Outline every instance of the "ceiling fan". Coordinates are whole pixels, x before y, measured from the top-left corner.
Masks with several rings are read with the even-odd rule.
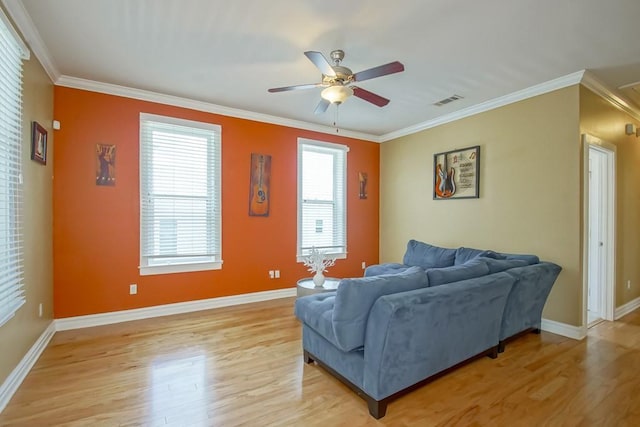
[[[321,94],[322,99],[315,109],[315,114],[325,113],[330,104],[340,104],[352,95],[371,103],[379,107],[387,105],[390,101],[383,97],[351,84],[353,83],[404,71],[404,65],[397,61],[371,68],[354,74],[349,68],[340,65],[345,53],[341,50],[333,50],[330,55],[334,63],[332,66],[322,53],[315,51],[305,51],[305,56],[322,72],[322,81],[317,83],[297,85],[267,89],[271,93],[323,87]]]

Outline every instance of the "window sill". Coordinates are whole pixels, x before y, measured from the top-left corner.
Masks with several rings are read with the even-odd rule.
[[[191,272],[214,270],[218,270],[222,269],[222,261],[217,262],[194,263],[182,264],[175,264],[151,266],[142,266],[139,268],[141,276],[152,275],[167,274]]]
[[[326,258],[329,259],[346,259],[348,254],[344,253],[337,253],[335,254],[325,254]],[[297,262],[300,263],[304,262],[307,258],[307,256],[305,256],[297,255]]]

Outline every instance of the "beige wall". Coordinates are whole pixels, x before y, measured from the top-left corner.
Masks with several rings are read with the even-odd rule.
[[[52,297],[52,179],[53,143],[54,137],[51,127],[53,108],[53,85],[33,53],[29,61],[24,62],[23,133],[23,162],[24,196],[25,280],[26,303],[9,322],[0,327],[0,385],[4,382],[52,320],[53,316]],[[33,119],[45,127],[48,133],[48,159],[46,167],[30,160],[30,147],[31,123]],[[38,317],[38,305],[43,303],[43,318]]]
[[[638,126],[640,122],[612,105],[586,88],[581,87],[580,94],[580,128],[582,133],[587,133],[616,146],[616,266],[616,300],[616,308],[640,297],[640,151],[640,139],[633,135],[626,135],[624,131],[626,123],[632,123]],[[627,289],[626,282],[631,279],[631,289]]]
[[[401,262],[407,240],[413,238],[446,247],[467,246],[509,252],[532,253],[562,266],[563,270],[552,291],[543,314],[545,318],[572,325],[582,324],[581,219],[581,149],[579,133],[579,86],[566,88],[384,143],[381,148],[381,229],[380,262]],[[480,199],[433,201],[433,153],[475,145],[481,145]]]

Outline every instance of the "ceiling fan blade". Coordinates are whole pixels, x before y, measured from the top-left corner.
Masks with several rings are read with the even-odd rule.
[[[354,81],[362,81],[382,76],[404,71],[404,65],[397,61],[369,69],[356,73],[352,76]]]
[[[386,106],[390,101],[390,100],[371,92],[358,87],[350,86],[353,90],[353,95],[377,106],[380,107]]]
[[[323,98],[322,98],[314,111],[314,114],[321,114],[325,112],[328,108],[330,104],[331,103]]]
[[[320,52],[314,51],[307,51],[303,54],[320,70],[322,74],[331,77],[336,77],[336,74],[332,67],[325,57]]]
[[[314,84],[306,84],[290,86],[276,88],[272,88],[268,89],[268,92],[272,93],[296,90],[306,89],[310,89],[322,86],[324,85],[321,83],[316,83]]]

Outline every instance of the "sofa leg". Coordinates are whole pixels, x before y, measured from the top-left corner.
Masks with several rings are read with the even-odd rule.
[[[498,353],[503,353],[505,351],[505,347],[506,345],[504,341],[500,341],[498,345]]]
[[[535,334],[541,334],[541,329],[539,328],[534,328],[532,332]]]
[[[385,416],[387,407],[387,403],[384,401],[377,401],[371,398],[366,398],[370,415],[376,419],[379,419]]]
[[[303,352],[303,359],[305,363],[309,364],[314,362],[314,360],[309,353],[305,350]]]
[[[500,346],[493,346],[489,351],[487,355],[492,359],[496,359],[498,356],[499,349],[497,348]]]

